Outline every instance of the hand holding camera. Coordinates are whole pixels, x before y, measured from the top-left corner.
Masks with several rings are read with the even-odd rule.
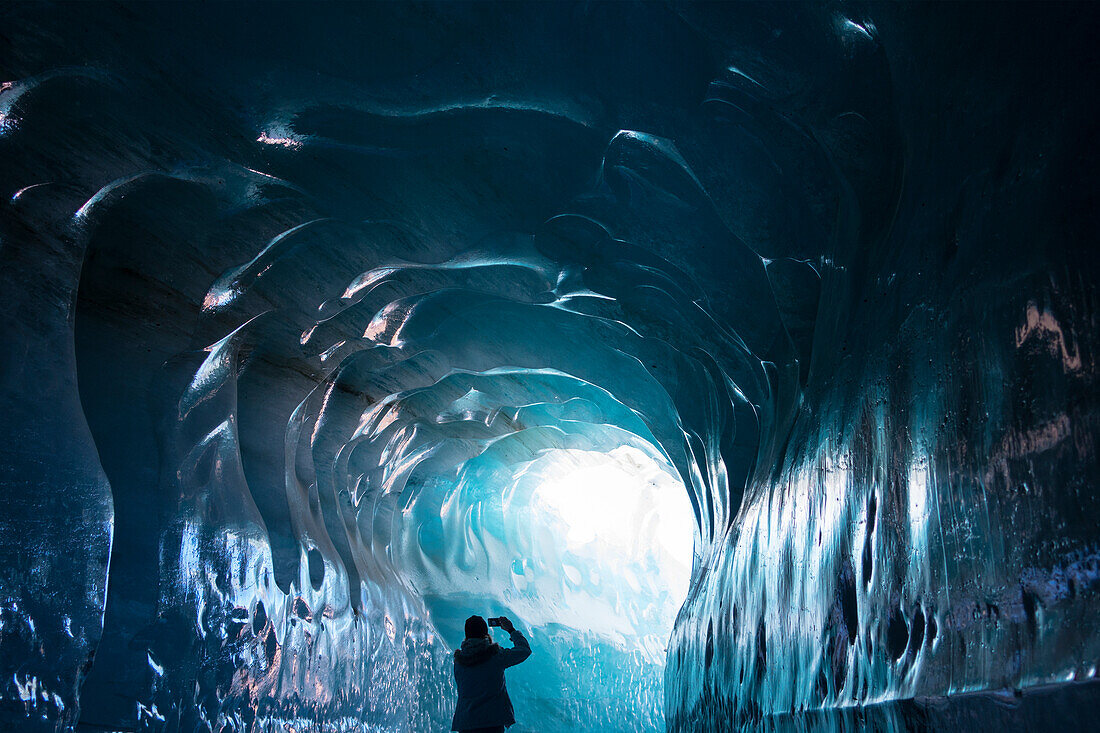
[[[514,630],[514,626],[510,620],[506,617],[493,617],[486,620],[489,627],[498,627],[511,634]]]

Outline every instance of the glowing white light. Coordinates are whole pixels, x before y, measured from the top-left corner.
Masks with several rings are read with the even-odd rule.
[[[564,542],[570,552],[595,560],[594,567],[625,569],[626,563],[637,563],[642,567],[656,567],[664,583],[673,594],[686,593],[692,563],[694,520],[684,487],[668,466],[663,466],[638,449],[624,446],[606,454],[582,451],[560,451],[563,462],[575,463],[575,468],[555,475],[537,488],[531,502],[558,516],[566,528]]]

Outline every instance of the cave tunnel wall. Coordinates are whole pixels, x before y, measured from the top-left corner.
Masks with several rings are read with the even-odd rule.
[[[511,682],[523,730],[711,730],[758,726],[903,728],[928,719],[924,707],[882,713],[881,703],[1095,680],[1100,649],[1096,418],[1096,11],[1086,4],[558,4],[248,5],[14,4],[3,7],[0,107],[0,286],[4,294],[0,460],[5,507],[0,524],[0,717],[17,729],[232,729],[435,730],[448,727],[453,695],[449,661],[465,613],[492,603],[528,623],[542,667]],[[544,481],[607,456],[645,474],[651,490],[685,492],[695,526],[691,581],[683,607],[655,567],[624,562],[597,569],[559,544],[537,501]],[[782,717],[835,709],[840,718]]]

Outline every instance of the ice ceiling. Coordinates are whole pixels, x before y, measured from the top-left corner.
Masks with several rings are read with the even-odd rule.
[[[1094,691],[1100,652],[1100,500],[1098,478],[1096,127],[1097,11],[1078,5],[645,4],[10,4],[0,11],[0,282],[5,316],[0,324],[0,721],[19,730],[445,730],[454,704],[449,657],[469,613],[507,614],[530,633],[536,655],[508,676],[522,731],[673,731],[864,725],[812,712],[1009,688],[1023,692],[1056,683]],[[874,707],[884,730],[948,713]],[[1006,702],[999,726],[1023,719]]]

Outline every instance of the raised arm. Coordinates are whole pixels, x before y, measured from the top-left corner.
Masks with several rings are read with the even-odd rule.
[[[501,655],[505,668],[516,665],[527,659],[531,653],[531,648],[527,640],[522,633],[517,630],[508,618],[501,616],[501,628],[510,634],[510,639],[513,644],[512,648],[502,650]]]

